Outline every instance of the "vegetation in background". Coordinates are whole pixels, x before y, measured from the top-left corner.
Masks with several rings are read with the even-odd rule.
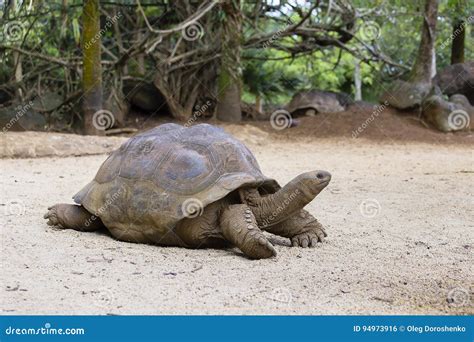
[[[240,52],[240,60],[234,58],[233,72],[242,74],[242,99],[261,108],[265,104],[285,104],[298,90],[319,89],[345,92],[354,95],[354,71],[356,63],[360,63],[363,100],[375,101],[384,85],[396,77],[406,78],[415,60],[420,42],[420,30],[425,1],[371,1],[355,0],[351,1],[289,2],[262,1],[250,2],[232,0],[233,7],[241,17],[242,33],[239,47],[236,39],[231,40],[236,50]],[[101,61],[104,93],[112,94],[119,92],[125,79],[136,79],[154,83],[166,97],[173,116],[183,119],[191,116],[194,103],[203,98],[219,99],[218,75],[224,76],[223,69],[226,53],[222,49],[230,28],[225,26],[225,10],[220,3],[177,1],[169,2],[101,1],[100,5],[101,23],[100,38],[102,42]],[[59,106],[45,104],[43,114],[53,126],[68,130],[74,122],[82,122],[85,113],[81,112],[83,71],[81,38],[85,31],[83,25],[83,2],[78,0],[0,2],[0,23],[3,28],[0,33],[0,96],[9,97],[13,103],[41,98],[46,100],[48,93],[60,96]],[[438,70],[451,63],[453,49],[460,53],[452,43],[462,39],[454,32],[463,26],[464,56],[455,56],[455,60],[474,60],[472,10],[466,0],[440,0],[437,19],[436,56]],[[198,36],[186,39],[182,32],[192,27],[196,28]],[[106,24],[119,13],[122,18],[111,24]]]

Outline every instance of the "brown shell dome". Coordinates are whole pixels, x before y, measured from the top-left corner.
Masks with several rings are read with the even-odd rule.
[[[275,192],[279,187],[275,180],[267,178],[263,175],[255,158],[246,146],[220,128],[207,124],[203,124],[187,127],[175,124],[164,124],[129,139],[118,150],[114,151],[102,165],[94,179],[73,197],[75,202],[82,205],[89,211],[100,217],[107,226],[126,226],[130,229],[142,229],[147,226],[165,230],[174,227],[178,221],[188,216],[183,207],[190,198],[202,208],[224,197],[233,191],[243,186],[263,187],[269,192]]]

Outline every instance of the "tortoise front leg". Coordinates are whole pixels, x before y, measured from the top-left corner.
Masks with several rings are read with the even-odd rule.
[[[58,226],[67,229],[67,228],[85,232],[90,232],[105,228],[100,218],[87,211],[83,206],[68,204],[57,204],[48,208],[48,212],[43,217],[48,220],[47,224],[51,226]]]
[[[292,242],[292,246],[299,246],[304,248],[309,247],[315,247],[318,242],[323,242],[327,234],[322,225],[318,222],[316,218],[307,211],[303,209],[300,212],[279,223],[272,226],[265,227],[264,230],[273,234],[289,238]]]
[[[255,259],[269,258],[276,255],[276,251],[272,245],[267,239],[263,233],[258,227],[255,217],[249,207],[244,204],[237,204],[235,205],[229,205],[222,213],[220,219],[220,224],[224,237],[236,246],[250,258]]]
[[[289,238],[292,242],[292,246],[309,247],[315,247],[318,242],[322,242],[327,235],[324,229],[314,216],[307,211],[303,209],[281,221],[274,222],[280,211],[278,207],[272,211],[266,210],[271,213],[266,216],[261,215],[257,217],[259,226],[264,230],[273,234]],[[247,189],[241,189],[239,193],[242,202],[247,203],[257,212],[257,215],[262,212],[258,206],[262,204],[266,196],[261,196],[256,188],[249,188]],[[281,208],[285,209],[283,205]]]

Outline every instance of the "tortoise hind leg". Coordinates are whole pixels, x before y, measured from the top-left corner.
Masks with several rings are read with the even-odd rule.
[[[59,226],[66,229],[73,229],[78,231],[89,232],[95,231],[105,227],[99,217],[96,216],[87,211],[83,206],[68,204],[57,204],[48,208],[48,212],[43,217],[48,220],[47,224],[51,226]]]
[[[276,255],[276,251],[272,245],[267,239],[261,230],[258,228],[256,220],[253,214],[248,206],[244,204],[229,205],[222,213],[220,219],[220,224],[224,237],[236,246],[250,258],[255,259],[269,258]]]

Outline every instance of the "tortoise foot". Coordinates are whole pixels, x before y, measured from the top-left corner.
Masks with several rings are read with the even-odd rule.
[[[53,226],[65,229],[72,229],[80,231],[95,231],[105,227],[99,217],[95,216],[87,211],[83,206],[60,203],[52,206],[48,208],[48,212],[44,215],[44,219],[48,219],[47,223],[49,226]]]
[[[60,222],[58,213],[59,211],[63,211],[61,208],[62,204],[56,204],[56,205],[49,207],[48,206],[48,211],[43,217],[48,220],[47,225],[51,226],[55,226],[60,228],[64,228],[64,227]]]
[[[310,247],[316,247],[318,242],[323,242],[327,235],[322,227],[315,227],[310,230],[296,235],[291,238],[292,246],[295,247],[301,247],[305,248]]]

